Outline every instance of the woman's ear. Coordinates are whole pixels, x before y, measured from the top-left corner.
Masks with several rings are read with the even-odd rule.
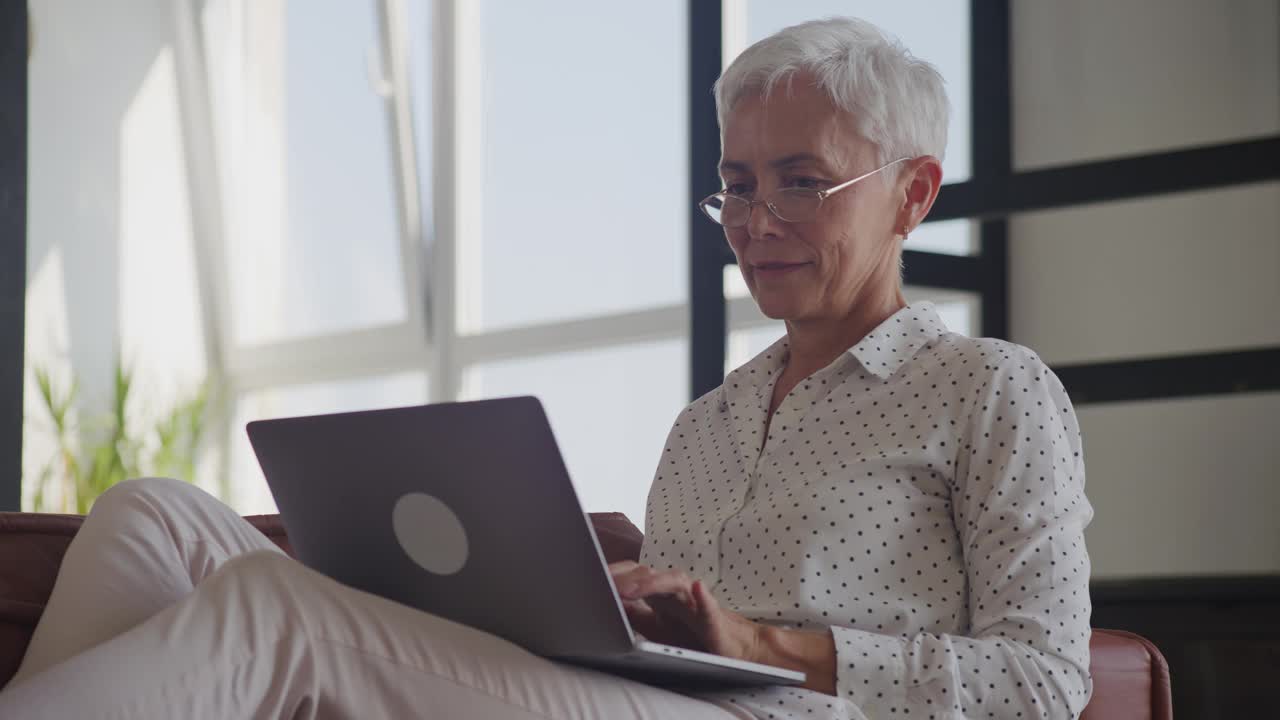
[[[940,161],[935,156],[927,155],[915,158],[909,162],[904,174],[906,181],[903,194],[903,202],[900,207],[895,232],[904,237],[923,221],[934,203],[941,186],[942,170]]]

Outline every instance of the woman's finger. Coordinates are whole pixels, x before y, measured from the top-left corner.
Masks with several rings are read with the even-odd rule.
[[[635,586],[654,572],[649,568],[630,561],[610,565],[611,578],[621,595],[625,588],[630,588]]]
[[[685,573],[676,571],[665,572],[633,573],[616,579],[619,593],[626,597],[644,597],[652,595],[678,595],[688,598],[692,588],[692,581]]]
[[[647,617],[654,615],[654,610],[645,600],[639,599],[634,600],[624,599],[622,602],[624,609],[630,617]]]
[[[694,581],[691,591],[694,606],[693,610],[701,629],[704,638],[714,636],[723,625],[724,618],[719,604],[710,591],[701,581]]]
[[[701,622],[693,608],[691,598],[687,595],[683,596],[676,594],[671,595],[652,595],[646,601],[654,612],[669,618],[692,630],[697,630],[697,625]]]
[[[624,560],[622,561],[613,562],[608,564],[608,568],[611,574],[616,575],[620,573],[626,572],[641,566],[636,561],[628,560]]]
[[[695,603],[695,609],[700,617],[709,618],[713,617],[719,610],[719,605],[717,601],[701,580],[697,580],[693,582],[691,590]]]

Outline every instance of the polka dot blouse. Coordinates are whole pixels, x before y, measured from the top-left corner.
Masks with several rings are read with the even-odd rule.
[[[728,376],[722,386],[683,409],[671,431],[649,495],[641,562],[660,569],[681,569],[706,582],[721,602],[754,620],[795,628],[830,629],[837,645],[837,697],[791,687],[708,694],[707,698],[740,706],[760,718],[1062,718],[1078,716],[1089,696],[1089,562],[1082,534],[1093,513],[1085,496],[1080,431],[1070,403],[1057,377],[1027,348],[994,339],[975,339],[947,331],[930,303],[916,303],[897,312],[831,364],[802,381],[782,400],[766,433],[766,415],[773,387],[789,356],[786,337]]]

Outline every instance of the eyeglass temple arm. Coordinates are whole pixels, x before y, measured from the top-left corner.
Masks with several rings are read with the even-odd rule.
[[[889,162],[879,167],[864,174],[821,192],[823,198],[852,185],[885,169],[897,163],[912,159],[909,157],[902,157]]]

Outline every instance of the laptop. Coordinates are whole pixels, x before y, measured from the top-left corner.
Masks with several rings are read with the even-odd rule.
[[[799,672],[651,642],[637,635],[629,624],[588,517],[580,505],[540,401],[530,396],[256,421],[246,428],[299,561],[342,583],[502,637],[546,658],[591,667],[660,686],[705,689],[803,683],[805,676]]]

